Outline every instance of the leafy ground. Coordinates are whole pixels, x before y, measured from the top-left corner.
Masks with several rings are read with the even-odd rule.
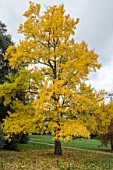
[[[75,139],[70,142],[63,142],[62,140],[62,146],[67,146],[79,148],[88,149],[98,150],[105,151],[109,151],[111,149],[109,144],[107,147],[103,146],[102,145],[100,141],[101,140],[95,139],[85,139],[81,138],[79,139]],[[30,138],[31,141],[43,142],[44,143],[54,144],[54,140],[51,139],[54,138],[50,135],[31,135]]]
[[[72,150],[67,149],[63,149],[63,155],[61,156],[54,156],[53,153],[53,147],[44,145],[34,144],[28,143],[30,144],[19,145],[20,152],[14,151],[6,151],[0,150],[1,165],[1,169],[0,170],[45,170],[113,170],[113,155],[111,154],[106,154],[91,152]]]

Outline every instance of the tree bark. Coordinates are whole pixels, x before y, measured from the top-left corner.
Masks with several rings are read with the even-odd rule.
[[[113,151],[113,119],[111,119],[110,125],[108,130],[110,137],[111,150]]]
[[[111,134],[111,142],[110,140],[111,145],[111,149],[113,152],[113,134]]]
[[[62,153],[61,142],[59,140],[55,140],[55,147],[54,154],[57,155],[62,155]]]

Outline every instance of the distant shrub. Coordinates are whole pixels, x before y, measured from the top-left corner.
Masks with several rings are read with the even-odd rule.
[[[30,135],[21,133],[17,135],[13,135],[13,136],[10,142],[7,140],[4,141],[4,147],[3,148],[7,150],[18,150],[18,145],[19,143],[23,144],[27,144],[29,140],[29,136]]]
[[[19,139],[17,135],[13,135],[12,139],[10,140],[12,141],[4,140],[4,145],[3,149],[8,150],[16,150],[17,152],[18,148]]]
[[[23,144],[27,144],[29,140],[30,139],[28,134],[25,134],[21,133],[20,136],[19,143]]]

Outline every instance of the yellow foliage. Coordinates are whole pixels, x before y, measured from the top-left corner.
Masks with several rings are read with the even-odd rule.
[[[54,139],[61,140],[70,140],[72,136],[78,136],[89,137],[89,133],[93,131],[97,131],[96,114],[98,117],[99,105],[103,98],[98,99],[100,95],[84,82],[88,79],[88,75],[91,71],[95,71],[100,68],[100,64],[98,62],[98,55],[93,50],[89,50],[85,41],[82,41],[80,44],[76,43],[72,37],[74,35],[79,19],[75,20],[68,15],[65,14],[64,5],[54,6],[50,6],[41,16],[40,11],[40,5],[30,2],[30,8],[23,14],[26,18],[25,23],[20,25],[19,32],[25,35],[25,39],[16,46],[11,46],[6,50],[5,59],[8,59],[11,67],[19,69],[19,75],[16,77],[12,88],[12,84],[8,84],[9,89],[20,89],[24,90],[27,101],[27,106],[16,100],[14,101],[13,105],[15,112],[8,117],[3,123],[7,133],[18,133],[22,131],[28,133],[36,132],[37,133],[50,133],[54,135]],[[5,104],[10,103],[13,93],[7,97],[3,92],[2,96],[5,96]],[[7,83],[1,87],[6,88]]]

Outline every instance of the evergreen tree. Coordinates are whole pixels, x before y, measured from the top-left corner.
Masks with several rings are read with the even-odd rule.
[[[6,74],[7,76],[10,72],[11,73],[15,71],[13,70],[9,67],[8,62],[7,60],[4,60],[3,55],[8,47],[9,46],[14,44],[11,38],[10,34],[7,33],[7,28],[5,24],[0,21],[0,84],[2,84],[7,81],[9,80],[6,78]],[[7,108],[6,106],[5,108],[3,103],[4,99],[3,96],[0,100],[0,121],[1,123],[4,117],[5,119],[7,111],[9,108],[9,107]]]
[[[18,75],[18,70],[16,69],[11,69],[11,68],[8,63],[8,60],[4,60],[4,57],[3,56],[6,50],[10,45],[14,45],[14,43],[13,42],[10,34],[8,34],[7,30],[7,26],[3,23],[0,20],[0,84],[4,84],[5,82],[9,82],[10,84],[11,80],[9,77],[10,74],[15,75],[17,73]],[[12,113],[13,111],[10,106],[11,105],[8,105],[4,106],[4,97],[1,97],[0,100],[0,123],[4,121],[2,120],[7,117],[5,116],[8,116],[7,112],[9,109]],[[5,143],[4,142],[4,147],[8,149],[16,149],[16,144],[19,140],[23,140],[23,142],[25,137],[26,139],[26,136],[21,134],[22,135],[15,136],[14,134],[12,141],[10,143],[6,140],[4,141]],[[23,100],[24,102],[24,95],[17,92],[16,93],[16,97],[20,99],[21,101]],[[0,140],[1,142],[0,143],[3,144],[3,137],[2,130],[0,130],[1,131],[0,137],[1,135]],[[0,128],[2,129],[1,126]]]
[[[7,79],[5,75],[7,75],[12,72],[14,72],[14,70],[13,70],[9,67],[8,62],[7,60],[4,60],[3,55],[8,47],[9,46],[14,44],[11,38],[11,35],[7,33],[7,28],[5,24],[0,21],[0,84],[3,84],[6,80],[7,82]]]

